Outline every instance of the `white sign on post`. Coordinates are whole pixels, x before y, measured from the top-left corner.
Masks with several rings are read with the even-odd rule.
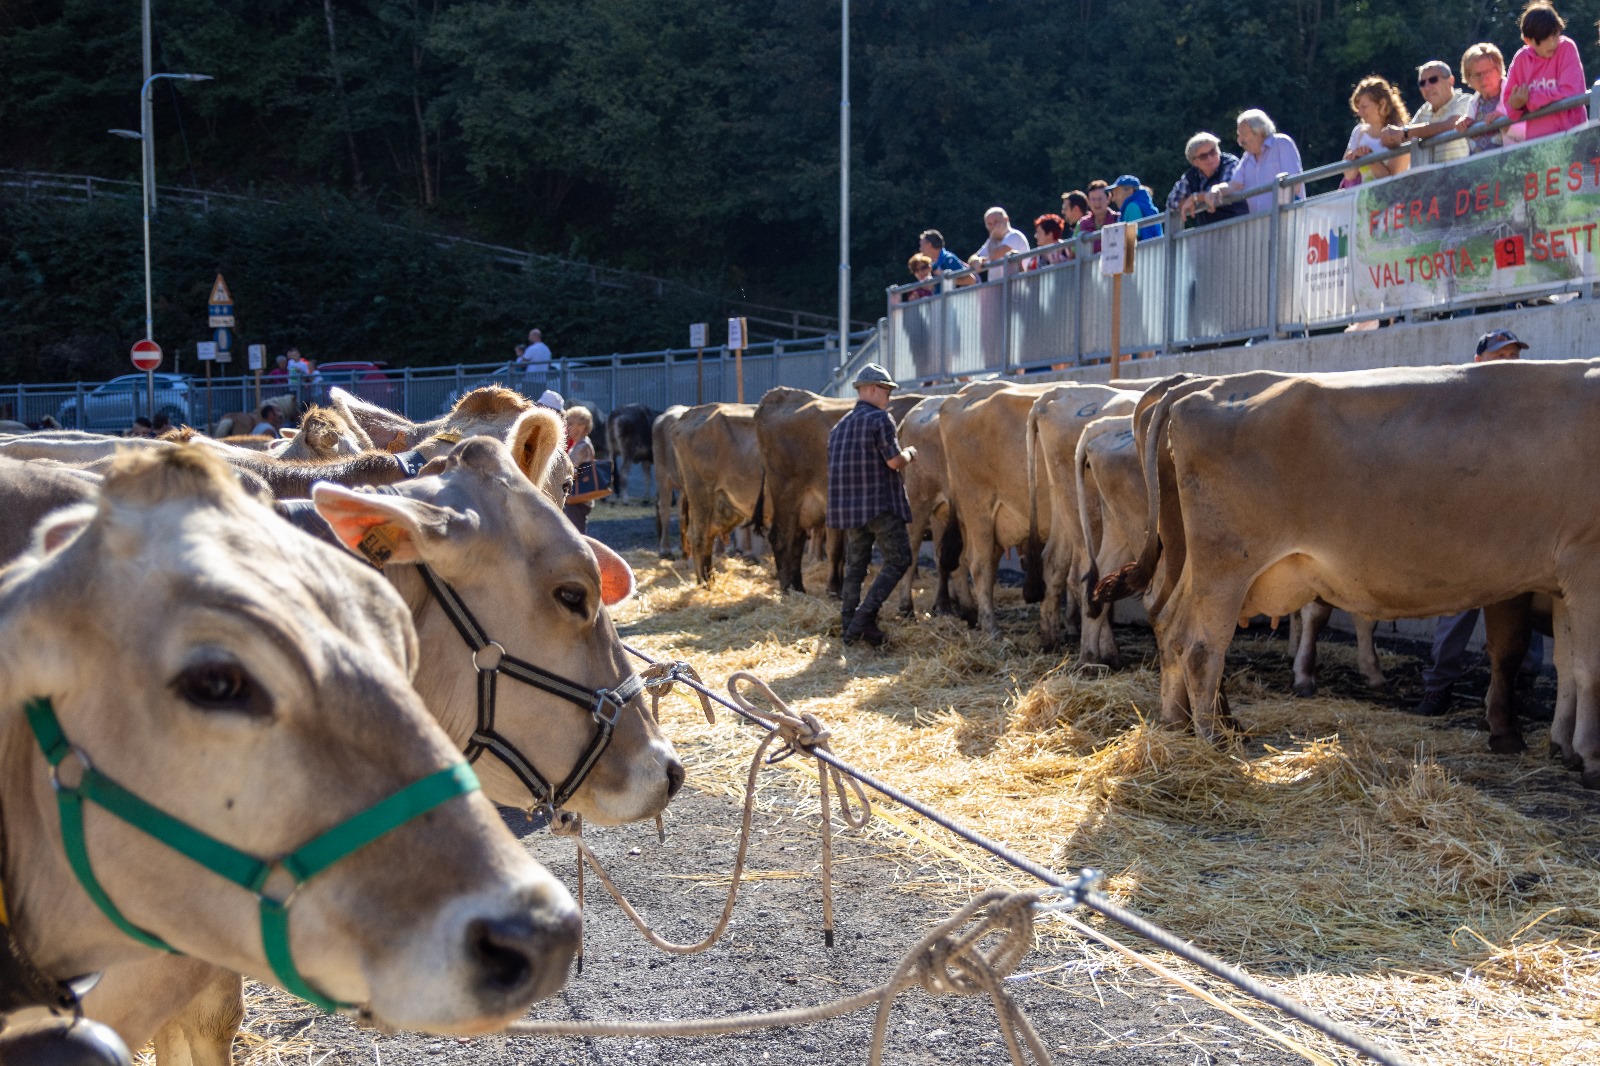
[[[704,323],[694,323],[689,327],[690,331],[689,346],[697,349],[707,347],[708,324]]]
[[[248,370],[257,371],[264,369],[265,345],[261,344],[250,344],[247,349],[248,359]]]
[[[213,341],[198,342],[196,346],[197,352],[197,359],[201,361],[215,361],[217,356],[217,344]]]
[[[735,350],[743,350],[746,346],[743,326],[745,321],[741,318],[729,318],[727,322],[728,332],[728,348]]]
[[[1135,226],[1131,223],[1118,223],[1107,224],[1099,232],[1102,243],[1102,252],[1100,262],[1100,273],[1104,276],[1132,273],[1134,264]]]

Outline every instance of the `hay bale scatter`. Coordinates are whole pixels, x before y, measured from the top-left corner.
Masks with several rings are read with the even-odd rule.
[[[1149,634],[1130,630],[1126,647],[1144,666],[1118,674],[1039,653],[1033,612],[1013,589],[1000,591],[1002,641],[989,640],[948,618],[890,622],[892,645],[884,652],[842,645],[835,602],[807,595],[778,596],[770,569],[730,559],[707,587],[697,587],[687,566],[632,552],[641,593],[617,615],[629,641],[656,656],[688,659],[709,682],[745,668],[765,678],[795,709],[816,713],[832,728],[835,753],[976,829],[1063,872],[1099,866],[1113,898],[1292,993],[1330,1017],[1363,1025],[1424,1062],[1574,1064],[1600,1061],[1600,805],[1540,755],[1546,739],[1534,733],[1521,759],[1490,756],[1483,731],[1406,715],[1363,699],[1290,699],[1283,642],[1240,640],[1230,655],[1228,692],[1248,739],[1226,751],[1155,725],[1159,686]],[[866,832],[936,864],[940,878],[902,884],[903,890],[956,895],[997,884],[1023,887],[1030,879],[891,809]],[[727,714],[710,726],[680,697],[662,705],[668,730],[689,762],[694,787],[739,795],[750,738]],[[1222,998],[1278,1026],[1273,1013],[1208,980]],[[1296,1036],[1336,1062],[1355,1056],[1311,1032]],[[1323,663],[1353,663],[1353,648],[1324,647]],[[1386,652],[1390,676],[1416,666]],[[819,564],[807,587],[826,582]],[[1108,967],[1131,965],[1107,952]],[[1198,971],[1164,958],[1190,978]]]

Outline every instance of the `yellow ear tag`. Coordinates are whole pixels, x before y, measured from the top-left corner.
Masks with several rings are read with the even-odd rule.
[[[433,439],[443,443],[453,445],[459,443],[462,438],[460,433],[452,431],[447,431],[436,434]]]
[[[381,569],[391,559],[398,547],[400,538],[393,524],[384,523],[370,528],[356,546],[374,567]]]

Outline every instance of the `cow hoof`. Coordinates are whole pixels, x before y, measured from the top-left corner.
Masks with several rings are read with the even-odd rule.
[[[1310,698],[1315,696],[1317,691],[1315,682],[1296,682],[1292,687],[1293,695],[1300,698]]]
[[[1600,768],[1592,770],[1585,770],[1580,775],[1580,783],[1584,788],[1592,790],[1600,790]]]
[[[1527,750],[1527,745],[1519,733],[1510,735],[1496,736],[1491,735],[1489,742],[1489,748],[1492,753],[1503,755],[1517,755]]]
[[[676,554],[671,551],[658,551],[658,557],[662,559],[669,560],[676,558]]]

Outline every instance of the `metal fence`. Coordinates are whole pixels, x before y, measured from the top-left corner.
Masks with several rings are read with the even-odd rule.
[[[1309,183],[1334,181],[1352,164],[1340,162],[1294,175],[1280,174],[1273,183],[1239,192],[1235,199],[1272,191],[1273,209],[1187,230],[1163,213],[1163,235],[1137,242],[1134,273],[1122,277],[1120,352],[1169,354],[1394,318],[1436,317],[1484,306],[1566,292],[1588,295],[1600,279],[1600,267],[1574,267],[1569,277],[1533,283],[1454,287],[1420,307],[1384,304],[1378,312],[1358,299],[1349,261],[1344,274],[1308,268],[1308,251],[1320,239],[1359,241],[1369,220],[1356,218],[1356,190],[1339,189],[1296,201],[1292,190]],[[1055,247],[1073,255],[1065,262],[1043,265],[1042,248],[1014,255],[984,271],[946,274],[932,295],[905,301],[925,281],[889,287],[887,313],[880,328],[880,359],[897,381],[928,383],[985,372],[1038,369],[1102,361],[1111,356],[1112,278],[1102,274],[1091,236],[1079,235]],[[1428,166],[1433,146],[1462,136],[1454,133],[1372,156],[1367,162],[1409,154],[1418,170],[1424,166],[1455,199],[1453,210],[1461,215],[1460,197],[1473,195],[1450,184],[1452,168],[1468,167],[1485,155]],[[1553,138],[1594,137],[1600,120],[1600,84],[1594,91],[1553,103],[1523,119],[1588,105],[1589,121]],[[1553,233],[1593,231],[1594,223],[1547,222]],[[1471,131],[1475,134],[1509,125],[1503,120]],[[1549,171],[1566,181],[1565,165]],[[1518,215],[1531,230],[1532,213]],[[1374,218],[1374,233],[1388,224]],[[1600,187],[1600,168],[1591,183]]]
[[[547,389],[555,389],[568,402],[589,405],[604,414],[627,403],[641,403],[659,411],[670,405],[738,400],[741,372],[744,400],[755,403],[768,388],[786,384],[821,391],[839,366],[839,351],[834,337],[754,344],[739,357],[723,348],[620,354],[605,358],[561,361],[536,371],[524,371],[508,364],[459,365],[422,368],[348,370],[321,374],[321,379],[293,388],[285,377],[262,376],[258,392],[263,400],[290,393],[307,402],[324,402],[333,385],[420,422],[447,412],[462,395],[475,388],[496,383],[536,399]],[[47,415],[66,427],[120,433],[137,417],[164,413],[171,422],[211,428],[226,414],[257,410],[257,379],[252,375],[204,376],[157,373],[155,412],[150,411],[144,374],[127,374],[111,382],[0,385],[0,417],[38,426]],[[874,335],[866,331],[852,336],[852,345],[870,340]]]

